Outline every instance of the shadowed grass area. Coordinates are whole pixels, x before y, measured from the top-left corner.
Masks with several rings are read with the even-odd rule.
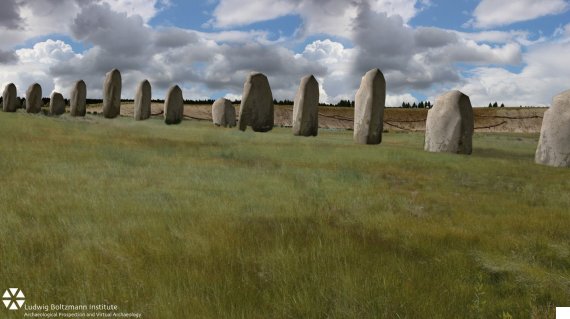
[[[0,113],[0,289],[17,286],[26,292],[27,304],[117,304],[122,311],[142,312],[145,318],[498,318],[507,313],[516,318],[552,318],[553,307],[570,305],[570,170],[536,166],[533,161],[538,135],[479,134],[474,137],[473,156],[424,153],[422,134],[385,134],[381,146],[354,145],[348,131],[321,131],[317,138],[293,137],[289,129],[277,129],[265,134],[217,128],[205,122],[187,121],[177,126],[166,126],[158,118],[138,123],[129,118],[106,120],[95,116],[79,119]],[[0,317],[20,318],[22,314],[0,310]]]

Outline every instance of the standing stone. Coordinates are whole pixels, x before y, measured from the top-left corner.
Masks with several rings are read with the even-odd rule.
[[[295,98],[293,109],[293,134],[297,136],[317,136],[318,132],[318,114],[319,92],[319,84],[313,75],[303,77]]]
[[[274,108],[272,92],[267,77],[263,74],[254,72],[249,75],[245,83],[240,107],[239,122],[239,129],[244,132],[248,126],[251,126],[254,132],[267,132],[273,129],[274,121]]]
[[[26,111],[29,113],[38,113],[40,112],[43,105],[42,96],[42,90],[41,86],[37,83],[35,83],[30,86],[26,92]]]
[[[231,127],[236,127],[236,114],[235,109],[230,101],[224,98],[220,98],[213,103],[212,108],[212,118],[213,122],[216,126]]]
[[[570,90],[568,90],[554,97],[552,105],[544,114],[539,141],[535,156],[535,163],[556,167],[570,167]]]
[[[145,120],[149,118],[151,114],[151,86],[149,80],[143,80],[139,85],[136,94],[134,102],[134,116],[135,120]]]
[[[6,112],[16,112],[17,108],[19,108],[19,100],[17,96],[17,91],[16,86],[12,83],[11,83],[7,85],[4,89],[2,97],[3,97],[3,111]]]
[[[437,98],[433,108],[428,111],[426,123],[425,140],[425,151],[432,152],[446,152],[462,154],[472,154],[472,138],[474,130],[474,120],[472,107],[468,96],[459,91],[455,90],[442,95]]]
[[[103,114],[105,118],[115,118],[120,114],[121,98],[122,79],[119,70],[115,69],[106,74],[106,78],[104,84],[103,110]]]
[[[354,131],[353,137],[356,144],[380,144],[382,140],[383,122],[386,94],[386,83],[382,72],[378,69],[372,69],[365,74],[361,81],[361,85],[356,94],[355,100]]]
[[[165,123],[169,125],[174,124],[178,124],[183,120],[184,103],[183,99],[182,90],[176,85],[169,89],[165,102],[164,107],[164,115]]]
[[[50,107],[49,107],[51,116],[52,115],[60,115],[65,113],[65,101],[61,93],[53,92],[50,98]]]
[[[76,81],[76,83],[70,95],[70,116],[77,116],[81,117],[86,115],[86,83],[82,80]]]

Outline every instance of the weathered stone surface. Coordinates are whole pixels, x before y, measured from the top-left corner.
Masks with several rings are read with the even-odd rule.
[[[570,89],[553,98],[552,105],[544,114],[539,141],[535,156],[535,163],[556,167],[570,167]]]
[[[60,115],[65,113],[65,101],[62,95],[63,94],[61,94],[57,92],[53,92],[50,98],[50,105],[49,107],[51,116],[52,115]]]
[[[184,104],[183,98],[182,91],[177,85],[170,88],[167,94],[164,106],[164,115],[165,123],[169,125],[174,124],[179,124],[183,118]]]
[[[468,96],[459,91],[455,90],[442,95],[437,98],[433,108],[429,110],[426,122],[425,143],[424,150],[431,152],[446,152],[462,154],[472,154],[472,138],[474,130],[474,120],[472,107]]]
[[[115,118],[120,114],[121,100],[122,78],[119,70],[114,69],[106,74],[106,78],[104,83],[103,98],[103,114],[105,118]]]
[[[143,80],[139,85],[135,96],[134,103],[134,116],[135,120],[145,120],[149,118],[151,114],[151,86],[149,80]]]
[[[35,83],[30,86],[26,92],[26,111],[29,113],[38,113],[40,112],[43,105],[42,96],[42,90],[41,86],[37,83]]]
[[[354,132],[353,137],[355,143],[362,144],[380,144],[382,140],[383,122],[386,94],[386,83],[382,72],[378,69],[372,69],[363,76],[360,87],[357,92],[355,99]]]
[[[230,127],[236,127],[236,114],[235,109],[230,101],[224,98],[220,98],[213,103],[212,108],[212,119],[213,123],[217,126]]]
[[[244,85],[239,117],[239,129],[245,131],[247,126],[251,126],[254,132],[267,132],[273,129],[274,122],[274,108],[272,92],[267,77],[263,74],[254,72],[249,75]]]
[[[17,96],[17,91],[16,86],[12,83],[11,83],[7,85],[4,89],[2,97],[3,97],[3,111],[6,112],[16,112],[16,111],[19,107],[19,103],[20,103]]]
[[[318,114],[319,92],[319,85],[313,74],[302,78],[294,101],[293,112],[293,122],[292,124],[293,134],[297,136],[317,136],[318,132]]]
[[[85,82],[82,79],[76,82],[74,87],[70,95],[70,116],[76,116],[80,117],[85,116],[86,112],[86,100],[87,90]]]

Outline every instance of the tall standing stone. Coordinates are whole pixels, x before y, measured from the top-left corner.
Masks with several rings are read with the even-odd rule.
[[[182,91],[179,86],[175,85],[169,89],[164,105],[164,115],[165,123],[169,125],[174,124],[178,124],[182,121],[183,117],[184,107],[184,102],[183,98]]]
[[[63,94],[61,94],[57,92],[53,92],[50,98],[50,105],[49,107],[51,116],[52,115],[60,115],[65,113],[65,101],[62,95]]]
[[[86,85],[83,80],[78,80],[75,84],[73,89],[70,95],[70,116],[76,116],[80,117],[85,116],[86,112],[86,93],[87,95]]]
[[[540,137],[535,156],[535,163],[556,167],[570,167],[570,90],[567,90],[553,98],[552,106],[544,113]]]
[[[224,98],[220,98],[213,103],[212,108],[212,118],[213,122],[216,126],[231,127],[236,127],[236,114],[235,109],[230,101]]]
[[[26,111],[29,113],[38,113],[40,112],[43,105],[42,96],[42,90],[41,86],[37,83],[35,83],[30,86],[26,92]]]
[[[317,136],[318,132],[318,114],[319,92],[319,85],[313,74],[302,78],[301,82],[294,101],[293,112],[293,134],[297,136]]]
[[[149,80],[143,80],[139,85],[135,96],[134,105],[134,116],[135,120],[145,120],[149,118],[151,114],[151,86]]]
[[[120,114],[121,98],[122,81],[120,72],[116,69],[114,69],[106,74],[106,78],[104,83],[103,110],[103,114],[105,118],[115,118]]]
[[[244,85],[239,117],[239,129],[245,131],[247,126],[251,126],[254,132],[267,132],[273,129],[274,122],[274,108],[272,92],[267,77],[263,74],[254,72],[249,75]]]
[[[472,154],[472,138],[474,130],[474,120],[472,107],[468,96],[459,91],[455,90],[442,95],[437,98],[433,108],[428,111],[426,123],[425,140],[425,145],[424,149],[429,152],[445,152],[463,154]]]
[[[3,97],[3,111],[6,112],[16,112],[19,106],[19,101],[17,95],[17,91],[16,86],[12,83],[11,83],[7,85],[4,89],[2,97]]]
[[[355,143],[362,144],[380,144],[382,140],[383,122],[386,94],[386,83],[382,72],[378,69],[372,69],[365,74],[361,81],[360,87],[357,92],[355,97],[354,130],[353,136]]]

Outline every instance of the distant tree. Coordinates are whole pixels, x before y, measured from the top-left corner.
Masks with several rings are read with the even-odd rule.
[[[340,100],[336,105],[336,106],[341,107],[352,107],[354,106],[354,102],[353,102],[349,100]]]
[[[423,101],[422,101],[418,104],[418,108],[423,108],[421,109],[425,108],[425,105]]]
[[[488,107],[491,108],[493,107],[492,103],[489,103]]]
[[[415,101],[412,106],[412,108],[417,108],[417,105]]]
[[[506,107],[505,106],[503,102],[500,106],[502,108]]]
[[[494,102],[493,107],[496,108],[498,107],[498,103],[496,102]]]

